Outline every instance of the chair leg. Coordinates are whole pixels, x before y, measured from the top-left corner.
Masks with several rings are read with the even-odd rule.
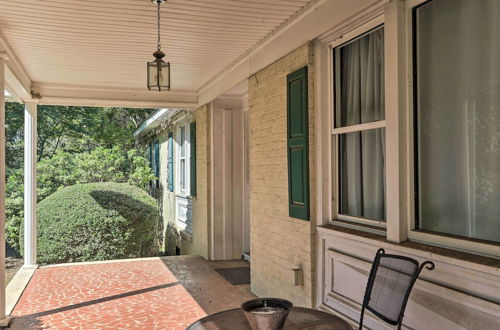
[[[362,307],[360,319],[359,324],[359,330],[362,330],[363,326],[363,321],[365,306],[363,305]]]

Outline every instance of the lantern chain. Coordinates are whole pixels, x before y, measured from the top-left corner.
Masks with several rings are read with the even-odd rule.
[[[157,25],[158,31],[158,40],[157,49],[160,50],[161,50],[161,42],[160,25],[160,6],[161,2],[159,0],[157,3],[157,17],[158,27]]]

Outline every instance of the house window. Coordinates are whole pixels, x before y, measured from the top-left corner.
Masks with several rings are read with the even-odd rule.
[[[191,150],[190,145],[190,123],[188,120],[184,120],[177,126],[176,147],[177,150],[176,154],[176,158],[177,168],[176,172],[177,176],[176,183],[177,181],[177,187],[176,192],[184,196],[187,196],[191,194],[190,187],[190,154]]]
[[[386,218],[385,193],[385,120],[384,85],[384,29],[382,25],[360,36],[333,48],[334,124],[333,133],[336,158],[336,164],[334,168],[336,179],[336,219],[352,221],[359,221],[372,220],[372,224],[378,224],[383,226]]]
[[[178,229],[183,233],[188,235],[192,235],[192,206],[190,186],[190,153],[191,149],[190,128],[190,124],[188,119],[184,118],[178,123],[176,130],[176,150],[175,157],[177,166],[176,175],[177,173],[176,198],[176,220]]]
[[[500,242],[500,67],[497,63],[500,57],[499,26],[500,1],[433,0],[413,9],[414,30],[413,36],[415,155],[415,213],[416,228],[422,231],[428,231],[490,241]]]
[[[180,189],[183,191],[187,190],[186,189],[186,131],[186,127],[181,125],[180,129],[179,146],[180,150],[179,165],[180,172],[179,176],[180,184]]]

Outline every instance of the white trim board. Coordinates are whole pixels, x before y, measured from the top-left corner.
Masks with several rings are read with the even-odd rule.
[[[20,61],[10,46],[6,39],[0,31],[0,52],[5,52],[7,58],[6,65],[6,83],[13,95],[17,97],[22,99],[31,97],[31,86],[32,82],[30,77]]]

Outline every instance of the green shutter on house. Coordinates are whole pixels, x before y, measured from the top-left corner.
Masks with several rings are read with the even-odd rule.
[[[153,158],[152,157],[152,148],[151,143],[148,143],[148,157],[149,167],[152,171],[153,170],[152,165]],[[152,180],[149,181],[149,186],[152,186]]]
[[[159,142],[157,139],[154,143],[154,151],[155,153],[154,158],[155,156],[154,168],[155,176],[157,177],[156,182],[156,188],[159,188],[159,183],[160,183],[159,179],[160,175],[160,163],[159,146]]]
[[[173,134],[172,132],[168,134],[168,151],[167,160],[168,190],[171,192],[175,191],[174,190],[174,159],[173,155],[174,147]]]
[[[190,192],[191,196],[196,196],[197,192],[196,161],[196,122],[191,122],[190,125]]]
[[[309,220],[309,166],[308,143],[308,71],[306,66],[292,73],[287,76],[287,145],[288,167],[289,212],[289,216],[297,219]]]

